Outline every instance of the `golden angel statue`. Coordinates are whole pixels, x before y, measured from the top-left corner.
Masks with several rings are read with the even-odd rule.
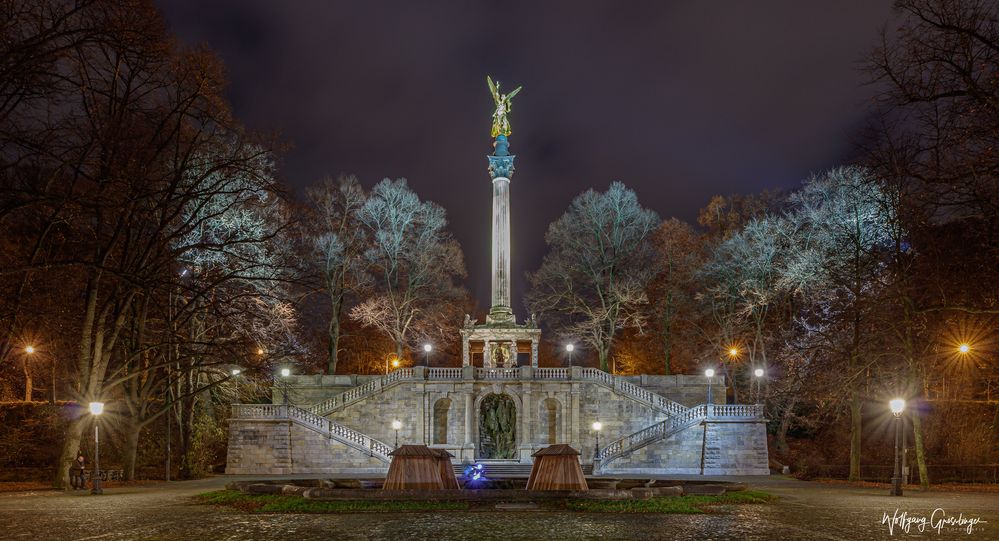
[[[499,82],[494,83],[491,77],[487,76],[487,82],[495,103],[496,108],[493,114],[491,137],[496,137],[499,135],[509,136],[511,133],[511,128],[507,116],[512,111],[512,99],[523,87],[518,87],[508,94],[500,94],[499,90],[501,86]]]

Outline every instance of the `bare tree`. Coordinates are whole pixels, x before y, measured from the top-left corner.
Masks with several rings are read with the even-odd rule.
[[[330,303],[330,316],[327,328],[328,341],[327,350],[327,374],[336,373],[342,327],[348,296],[355,294],[368,285],[370,276],[365,271],[363,257],[368,245],[368,239],[365,228],[361,224],[359,214],[366,201],[366,196],[355,176],[345,176],[336,181],[328,177],[318,185],[308,189],[307,194],[316,218],[309,232],[310,262],[315,263],[324,290]]]
[[[566,212],[549,226],[545,239],[550,249],[537,272],[529,274],[531,289],[527,296],[527,305],[532,312],[543,316],[563,334],[578,337],[597,351],[601,369],[608,370],[612,346],[619,330],[626,327],[642,327],[646,320],[647,288],[658,272],[661,261],[656,255],[651,237],[660,222],[656,213],[641,206],[634,192],[619,182],[614,182],[605,193],[590,190],[575,198]]]
[[[374,187],[359,213],[359,218],[372,240],[364,255],[368,271],[372,277],[372,293],[350,311],[351,317],[382,332],[394,341],[396,355],[401,358],[414,337],[437,334],[441,328],[456,326],[457,322],[452,320],[448,305],[463,299],[462,290],[454,281],[465,276],[462,250],[446,228],[447,223],[444,209],[431,201],[421,202],[403,179],[393,181],[385,179]]]

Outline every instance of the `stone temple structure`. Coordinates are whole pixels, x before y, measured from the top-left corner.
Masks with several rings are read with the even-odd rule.
[[[514,158],[509,152],[510,125],[506,118],[514,92],[504,95],[489,81],[497,107],[493,122],[494,152],[488,158],[492,190],[492,305],[485,322],[480,325],[466,316],[462,329],[462,366],[439,368],[421,367],[401,368],[383,375],[328,375],[294,376],[275,388],[275,404],[233,404],[229,428],[227,473],[245,474],[315,473],[381,475],[387,472],[393,442],[425,445],[450,452],[457,464],[483,463],[488,471],[528,476],[535,451],[555,444],[566,444],[580,450],[584,472],[601,475],[698,474],[765,474],[769,473],[765,423],[760,405],[708,403],[709,395],[724,401],[724,393],[709,393],[710,385],[723,386],[722,378],[676,375],[619,376],[583,366],[539,368],[538,347],[542,333],[533,317],[519,325],[510,306],[510,189]],[[283,403],[282,385],[287,385],[288,405]]]

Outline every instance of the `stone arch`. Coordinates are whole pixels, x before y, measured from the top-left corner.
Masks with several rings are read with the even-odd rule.
[[[514,459],[518,457],[518,412],[520,404],[512,395],[502,392],[489,392],[480,397],[476,409],[478,416],[478,450],[480,458],[507,459]]]
[[[541,443],[550,445],[559,443],[562,436],[562,405],[560,401],[553,397],[547,397],[539,403],[539,431],[537,436]]]
[[[452,404],[452,400],[448,398],[441,398],[434,403],[433,412],[433,435],[432,444],[448,444],[448,429],[449,415]]]

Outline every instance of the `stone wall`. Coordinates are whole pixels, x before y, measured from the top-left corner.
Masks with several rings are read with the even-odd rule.
[[[769,475],[766,427],[765,421],[755,422],[721,422],[711,421],[706,423],[706,430],[704,456],[704,475]]]

